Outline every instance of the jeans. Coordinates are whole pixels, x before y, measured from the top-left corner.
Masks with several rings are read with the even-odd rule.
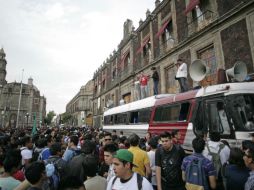
[[[188,91],[188,88],[187,79],[183,77],[179,78],[178,80],[180,87],[181,91],[179,92],[184,92]]]
[[[148,89],[147,85],[143,86],[141,84],[141,99],[148,97]]]
[[[158,95],[158,88],[159,80],[154,80],[154,86],[153,91],[154,89],[154,95]]]

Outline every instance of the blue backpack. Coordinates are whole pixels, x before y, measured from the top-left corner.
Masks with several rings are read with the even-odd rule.
[[[186,189],[189,190],[209,190],[209,187],[207,178],[205,172],[204,167],[202,167],[204,158],[195,158],[187,165],[185,173],[186,183]]]
[[[57,166],[58,162],[60,159],[57,160],[52,162],[53,161],[44,160],[46,170],[46,174],[48,178],[48,189],[51,190],[57,190],[58,188],[58,187],[60,180],[60,175],[59,170]]]

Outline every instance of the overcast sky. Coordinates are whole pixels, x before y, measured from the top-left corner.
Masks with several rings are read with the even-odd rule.
[[[30,76],[34,79],[34,84],[47,99],[47,111],[53,110],[57,113],[61,113],[65,112],[65,106],[78,92],[81,86],[85,84],[93,77],[93,73],[114,50],[120,42],[123,36],[123,24],[127,18],[131,19],[137,29],[138,23],[141,17],[145,21],[145,14],[147,9],[153,10],[155,0],[0,0],[0,44],[5,50],[7,62],[7,76],[6,78],[8,82],[21,81],[22,69],[24,69],[24,74],[23,81],[25,84]]]

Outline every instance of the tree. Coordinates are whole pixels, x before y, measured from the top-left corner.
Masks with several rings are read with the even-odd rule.
[[[68,113],[67,114],[66,112],[62,114],[61,117],[61,121],[63,124],[67,123],[72,119],[72,115]]]
[[[49,111],[47,114],[46,119],[45,117],[44,122],[48,125],[50,125],[52,121],[54,116],[56,116],[55,112],[53,111]]]

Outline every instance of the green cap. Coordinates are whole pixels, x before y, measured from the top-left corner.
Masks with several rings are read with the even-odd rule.
[[[114,158],[116,158],[120,160],[125,161],[132,163],[133,163],[133,154],[129,151],[126,149],[119,149],[114,156]]]

